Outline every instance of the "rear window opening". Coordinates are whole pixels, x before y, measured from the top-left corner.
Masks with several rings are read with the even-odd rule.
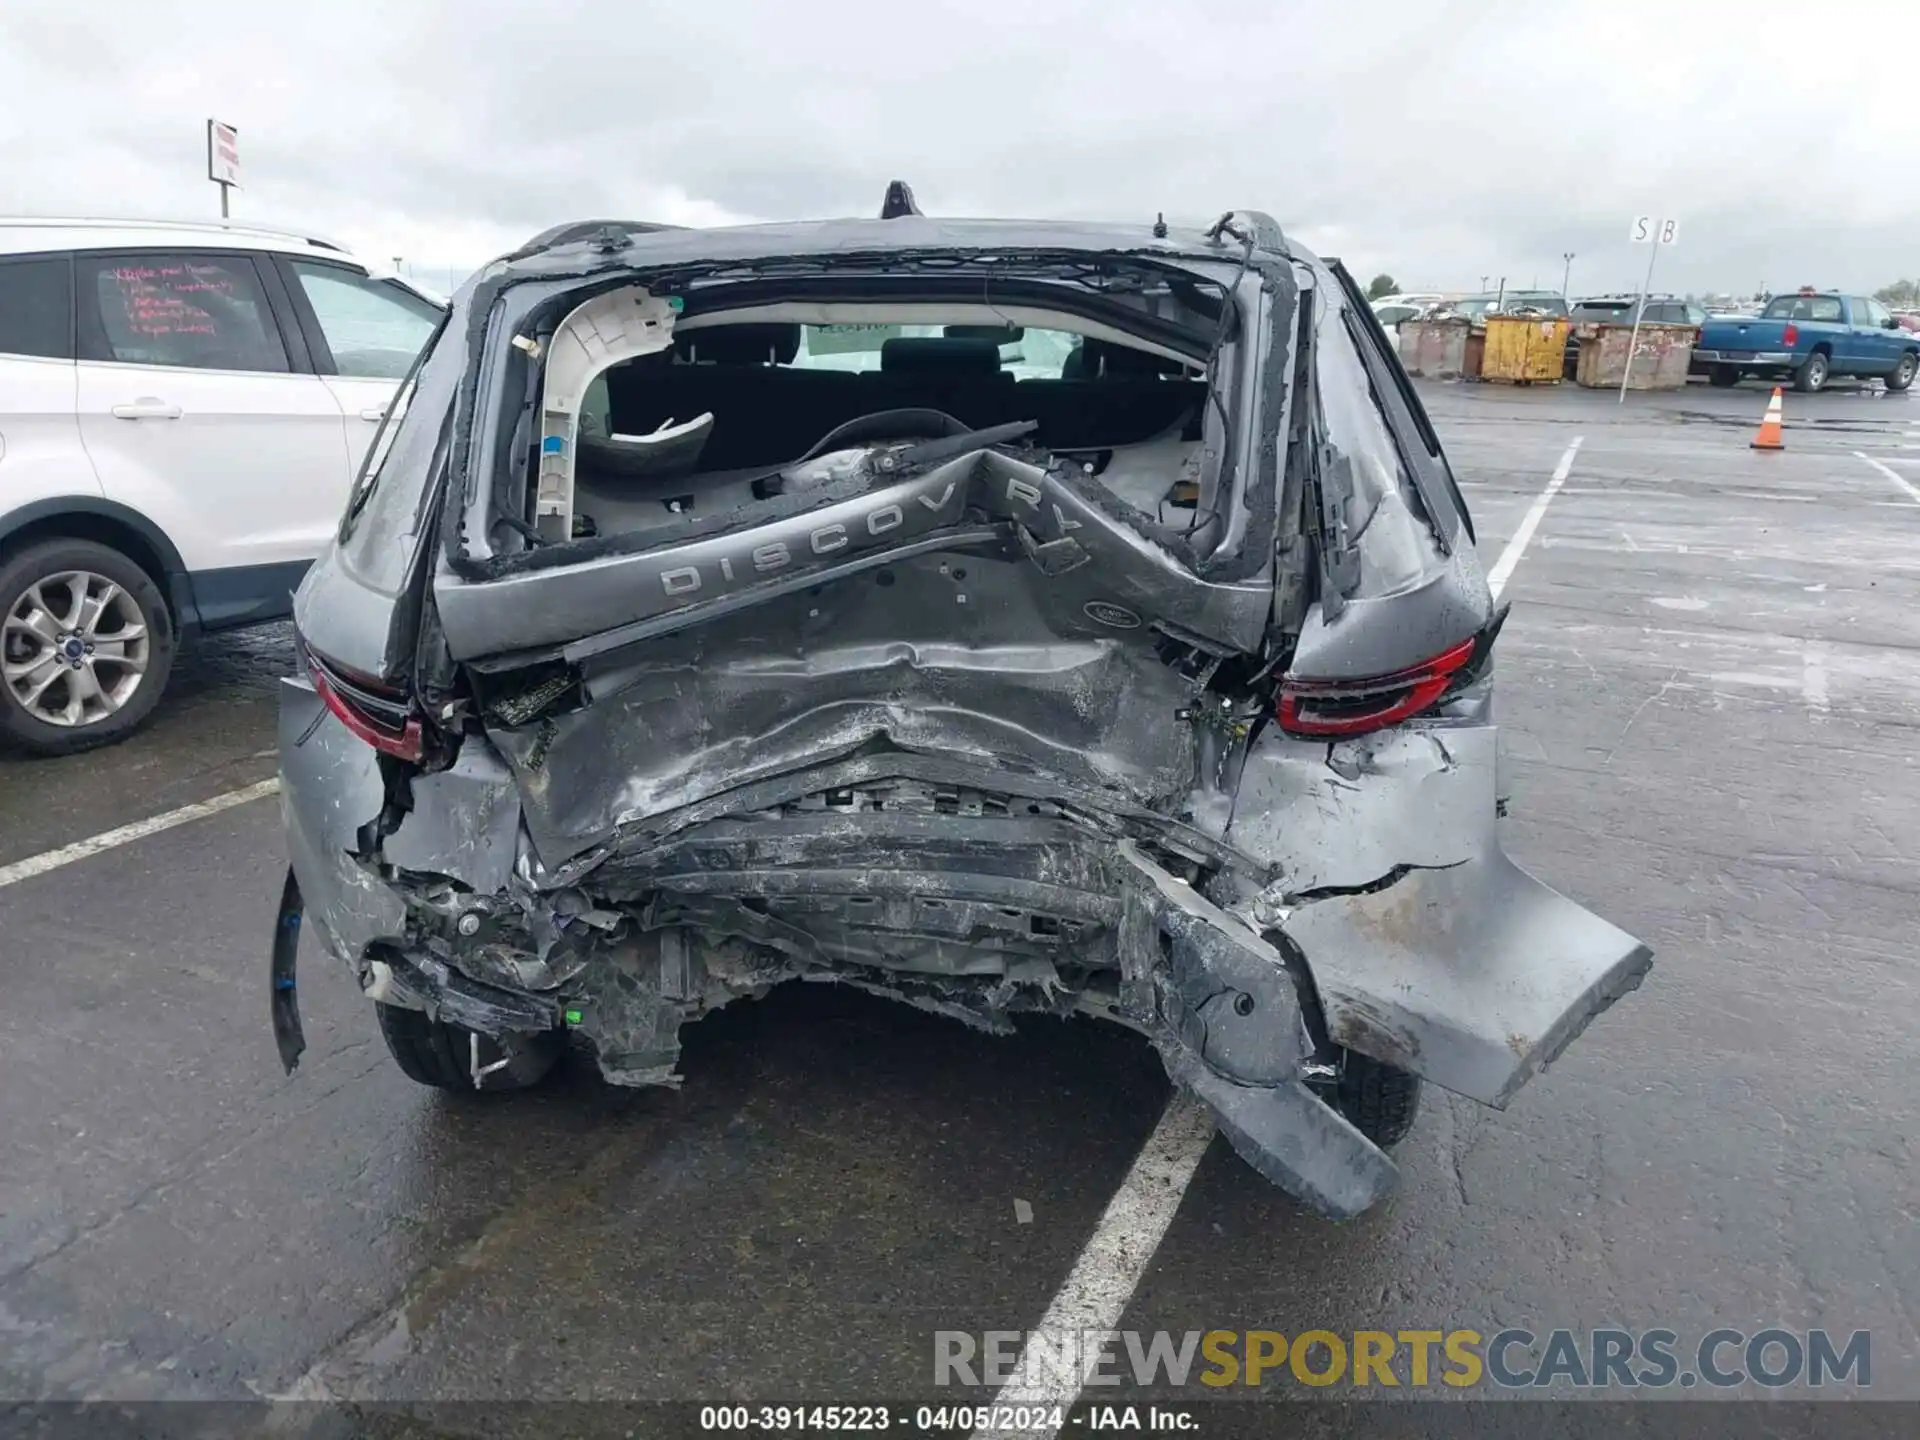
[[[1836,296],[1796,294],[1778,297],[1771,301],[1762,312],[1762,318],[1814,322],[1842,323],[1843,315],[1840,299]]]
[[[762,498],[766,475],[807,455],[841,428],[870,417],[901,416],[847,442],[923,438],[932,411],[977,431],[1020,421],[1038,425],[1027,441],[1073,462],[1132,508],[1172,525],[1191,515],[1199,489],[1192,476],[1202,437],[1208,390],[1200,364],[1065,328],[970,324],[928,325],[880,322],[854,324],[740,323],[681,330],[670,349],[616,365],[596,378],[583,399],[575,465],[573,538],[656,533],[665,541],[685,522],[738,510]]]
[[[714,303],[728,284],[668,279],[659,295],[636,283],[548,300],[512,333],[502,378],[510,400],[496,430],[504,445],[480,562],[493,576],[654,550],[787,517],[877,484],[864,457],[878,448],[927,442],[960,455],[974,434],[1041,470],[1072,469],[1081,487],[1104,493],[1114,517],[1192,557],[1209,555],[1226,532],[1237,470],[1229,438],[1242,366],[1242,316],[1219,283],[1126,268],[1074,272],[1058,306],[1040,292],[1055,282],[994,276],[995,302],[918,295],[886,276],[898,299],[810,298],[804,287],[780,295],[759,284],[735,306]],[[942,272],[932,286],[954,289],[953,277]]]

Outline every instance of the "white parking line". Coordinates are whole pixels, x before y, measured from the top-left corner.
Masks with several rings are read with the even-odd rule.
[[[1583,442],[1584,436],[1575,436],[1561,457],[1547,485],[1529,509],[1488,575],[1488,584],[1495,598],[1500,595],[1537,529],[1548,507],[1569,476],[1575,457]]]
[[[277,793],[280,784],[276,777],[97,834],[89,838],[0,867],[0,889],[146,837]]]
[[[1888,466],[1862,452],[1856,451],[1854,455],[1878,471],[1902,490],[1915,502],[1920,502],[1920,490]]]
[[[1091,1366],[1101,1358],[1097,1347],[1063,1351],[1062,1342],[1115,1327],[1165,1234],[1215,1132],[1209,1113],[1192,1097],[1177,1093],[1168,1105],[1040,1323],[1038,1331],[1052,1340],[1042,1347],[1024,1346],[1016,1371],[996,1395],[992,1403],[1066,1409],[1077,1400]],[[1565,483],[1584,437],[1573,437],[1544,490],[1532,505],[1488,576],[1496,599],[1537,530],[1550,501]],[[1076,1354],[1083,1363],[1078,1373],[1056,1374],[1038,1355]],[[1015,1432],[981,1428],[972,1440],[1011,1440]],[[1019,1431],[1020,1436],[1053,1440],[1057,1427]]]
[[[1085,1332],[1114,1330],[1174,1216],[1180,1201],[1215,1132],[1211,1117],[1199,1101],[1180,1093],[1169,1104],[1103,1214],[1091,1238],[1039,1324],[1039,1332],[1054,1339],[1052,1346],[1025,1346],[1014,1374],[996,1395],[993,1403],[1067,1409],[1077,1399],[1087,1375],[1101,1357],[1097,1347],[1085,1347],[1091,1354],[1082,1353],[1076,1344]],[[1081,1363],[1077,1373],[1055,1374],[1036,1357],[1040,1349],[1076,1356]],[[973,1440],[1018,1436],[1033,1440],[1053,1440],[1057,1426],[1018,1431],[977,1429]]]

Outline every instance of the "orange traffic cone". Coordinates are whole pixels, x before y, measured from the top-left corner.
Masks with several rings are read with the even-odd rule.
[[[1763,450],[1784,450],[1782,430],[1783,418],[1783,399],[1781,387],[1775,386],[1768,407],[1757,434],[1751,443],[1751,448]]]

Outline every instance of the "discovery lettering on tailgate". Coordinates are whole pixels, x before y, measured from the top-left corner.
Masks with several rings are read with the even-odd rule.
[[[932,521],[915,527],[914,534],[950,518],[946,513],[959,488],[958,481],[949,477],[939,495],[909,494],[904,501],[891,501],[852,513],[848,518],[798,531],[788,539],[766,541],[738,551],[663,570],[658,575],[664,594],[678,598],[695,595],[714,587],[732,586],[777,573],[810,557],[825,558],[888,535],[907,526],[907,502],[924,507]],[[744,546],[750,535],[737,542]]]

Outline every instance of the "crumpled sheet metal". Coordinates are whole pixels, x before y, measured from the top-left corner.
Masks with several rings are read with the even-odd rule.
[[[1269,890],[1277,900],[1329,888],[1352,888],[1376,883],[1399,868],[1455,866],[1496,849],[1497,731],[1491,726],[1406,728],[1338,743],[1292,739],[1270,729],[1262,734],[1247,755],[1225,840],[1238,850],[1278,868],[1280,878]]]
[[[480,895],[504,891],[513,875],[520,832],[521,804],[512,774],[494,749],[480,737],[467,737],[452,765],[444,771],[414,777],[410,783],[412,807],[380,848],[387,863],[402,870],[448,876]]]

